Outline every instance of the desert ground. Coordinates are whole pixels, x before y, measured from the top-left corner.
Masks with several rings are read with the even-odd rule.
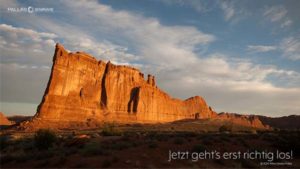
[[[170,123],[154,124],[127,124],[105,123],[99,128],[84,130],[68,129],[70,130],[59,130],[43,129],[36,132],[26,132],[13,129],[1,130],[1,168],[299,168],[300,164],[299,156],[300,144],[300,132],[296,130],[271,130],[267,131],[257,130],[253,128],[247,128],[215,120],[184,120]],[[197,158],[178,159],[169,161],[169,152],[197,152],[195,153],[216,151],[221,153],[228,152],[246,151],[260,151],[277,152],[275,151],[288,152],[293,151],[293,159],[280,160],[275,159],[272,164],[265,165],[266,160],[235,159],[195,159]]]

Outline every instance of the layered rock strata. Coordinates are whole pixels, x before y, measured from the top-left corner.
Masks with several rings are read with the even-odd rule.
[[[184,119],[205,118],[210,118],[216,116],[216,113],[208,106],[203,98],[197,96],[184,100],[176,99],[172,98],[166,93],[157,87],[155,81],[155,77],[149,74],[145,80],[144,75],[138,69],[127,66],[123,66],[115,65],[110,62],[99,61],[87,53],[82,52],[70,53],[66,51],[62,45],[57,44],[54,55],[52,69],[49,81],[41,103],[38,107],[34,120],[43,120],[55,122],[78,122],[101,121],[134,122],[146,123],[167,122]]]
[[[214,118],[218,119],[231,122],[231,123],[236,124],[242,126],[252,127],[262,129],[269,129],[270,127],[262,123],[258,116],[252,115],[243,115],[232,113],[220,113]]]

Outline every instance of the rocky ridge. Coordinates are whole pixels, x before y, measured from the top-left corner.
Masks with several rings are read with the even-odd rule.
[[[38,127],[67,127],[72,124],[76,124],[79,126],[93,126],[93,124],[99,124],[108,121],[113,121],[123,123],[155,123],[170,122],[178,120],[187,119],[219,118],[227,120],[238,119],[233,121],[253,127],[263,128],[264,126],[260,124],[258,119],[246,116],[237,118],[232,116],[217,115],[206,103],[202,97],[196,96],[183,100],[173,98],[157,87],[154,76],[150,75],[145,79],[143,74],[138,69],[128,66],[115,65],[110,62],[99,61],[89,54],[82,52],[67,52],[62,45],[56,44],[51,73],[42,101],[38,107],[37,112],[31,121],[24,122],[21,126],[25,127],[29,126],[33,128]]]
[[[275,129],[297,130],[299,130],[300,128],[300,115],[289,115],[291,116],[275,117],[270,117],[262,116],[258,116],[259,119],[263,124],[268,125]]]
[[[250,126],[255,128],[266,129],[270,129],[270,126],[269,126],[265,124],[260,120],[258,116],[254,115],[244,115],[232,113],[223,112],[221,113],[220,113],[214,118],[218,119],[231,122],[231,123],[243,126]]]

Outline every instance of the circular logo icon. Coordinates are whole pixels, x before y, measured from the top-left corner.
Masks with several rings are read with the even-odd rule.
[[[27,8],[28,12],[29,13],[33,13],[34,11],[33,7],[31,6],[30,6]]]

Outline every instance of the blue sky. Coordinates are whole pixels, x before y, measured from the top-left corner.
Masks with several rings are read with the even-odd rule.
[[[273,116],[300,114],[300,2],[295,0],[283,1],[216,1],[178,0],[148,0],[136,1],[132,0],[78,1],[17,1],[1,0],[0,36],[1,104],[0,110],[6,114],[34,114],[44,92],[50,73],[55,42],[61,43],[70,51],[85,51],[102,60],[138,67],[141,71],[155,75],[159,87],[176,97],[183,99],[195,95],[203,96],[216,111],[232,112]],[[54,9],[49,12],[28,12],[28,7]],[[26,11],[15,11],[23,7]]]

